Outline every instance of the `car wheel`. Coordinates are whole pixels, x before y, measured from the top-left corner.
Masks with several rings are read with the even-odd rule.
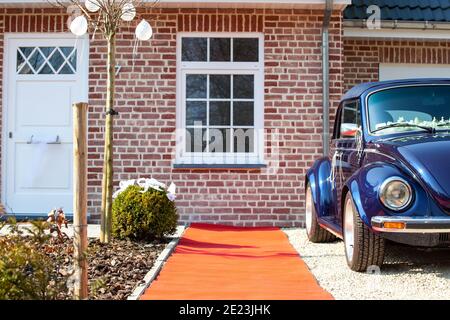
[[[316,210],[315,212],[315,207],[313,203],[311,189],[311,188],[308,182],[306,190],[305,215],[306,232],[309,240],[312,242],[316,243],[333,242],[336,238],[335,236],[323,228],[318,224]]]
[[[344,204],[343,225],[343,232],[345,248],[345,251],[347,263],[351,270],[359,272],[364,272],[371,266],[381,267],[384,259],[385,245],[385,240],[380,236],[372,232],[364,223],[360,217],[355,206],[352,198],[350,192],[347,192]]]

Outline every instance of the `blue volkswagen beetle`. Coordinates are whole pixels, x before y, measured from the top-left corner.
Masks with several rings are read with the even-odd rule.
[[[397,242],[417,246],[450,246],[450,79],[421,79],[389,81],[363,84],[355,87],[346,93],[338,107],[329,156],[317,160],[306,173],[306,232],[311,242],[329,242],[338,237],[344,240],[347,263],[353,271],[364,271],[371,266],[382,266],[386,239]]]

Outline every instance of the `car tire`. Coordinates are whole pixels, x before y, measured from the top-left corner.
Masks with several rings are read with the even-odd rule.
[[[320,226],[318,222],[315,207],[312,198],[311,188],[308,182],[306,189],[305,206],[306,230],[307,236],[310,241],[314,243],[323,243],[332,242],[336,240],[335,236]]]
[[[381,267],[383,263],[385,250],[385,240],[379,235],[371,231],[361,219],[355,206],[350,191],[346,195],[343,210],[343,233],[346,257],[347,263],[351,270],[359,272],[363,272],[367,271],[369,267]]]

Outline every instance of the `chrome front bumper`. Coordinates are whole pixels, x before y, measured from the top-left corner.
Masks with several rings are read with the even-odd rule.
[[[376,231],[382,232],[399,233],[450,233],[450,215],[448,218],[444,217],[412,217],[390,216],[377,216],[371,218],[372,228]],[[404,228],[392,227],[393,223],[397,223],[404,226],[402,227]]]

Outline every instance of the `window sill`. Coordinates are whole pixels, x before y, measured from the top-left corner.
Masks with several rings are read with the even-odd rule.
[[[259,163],[261,164],[173,164],[173,168],[176,169],[260,169],[265,168],[268,166],[265,164]]]

